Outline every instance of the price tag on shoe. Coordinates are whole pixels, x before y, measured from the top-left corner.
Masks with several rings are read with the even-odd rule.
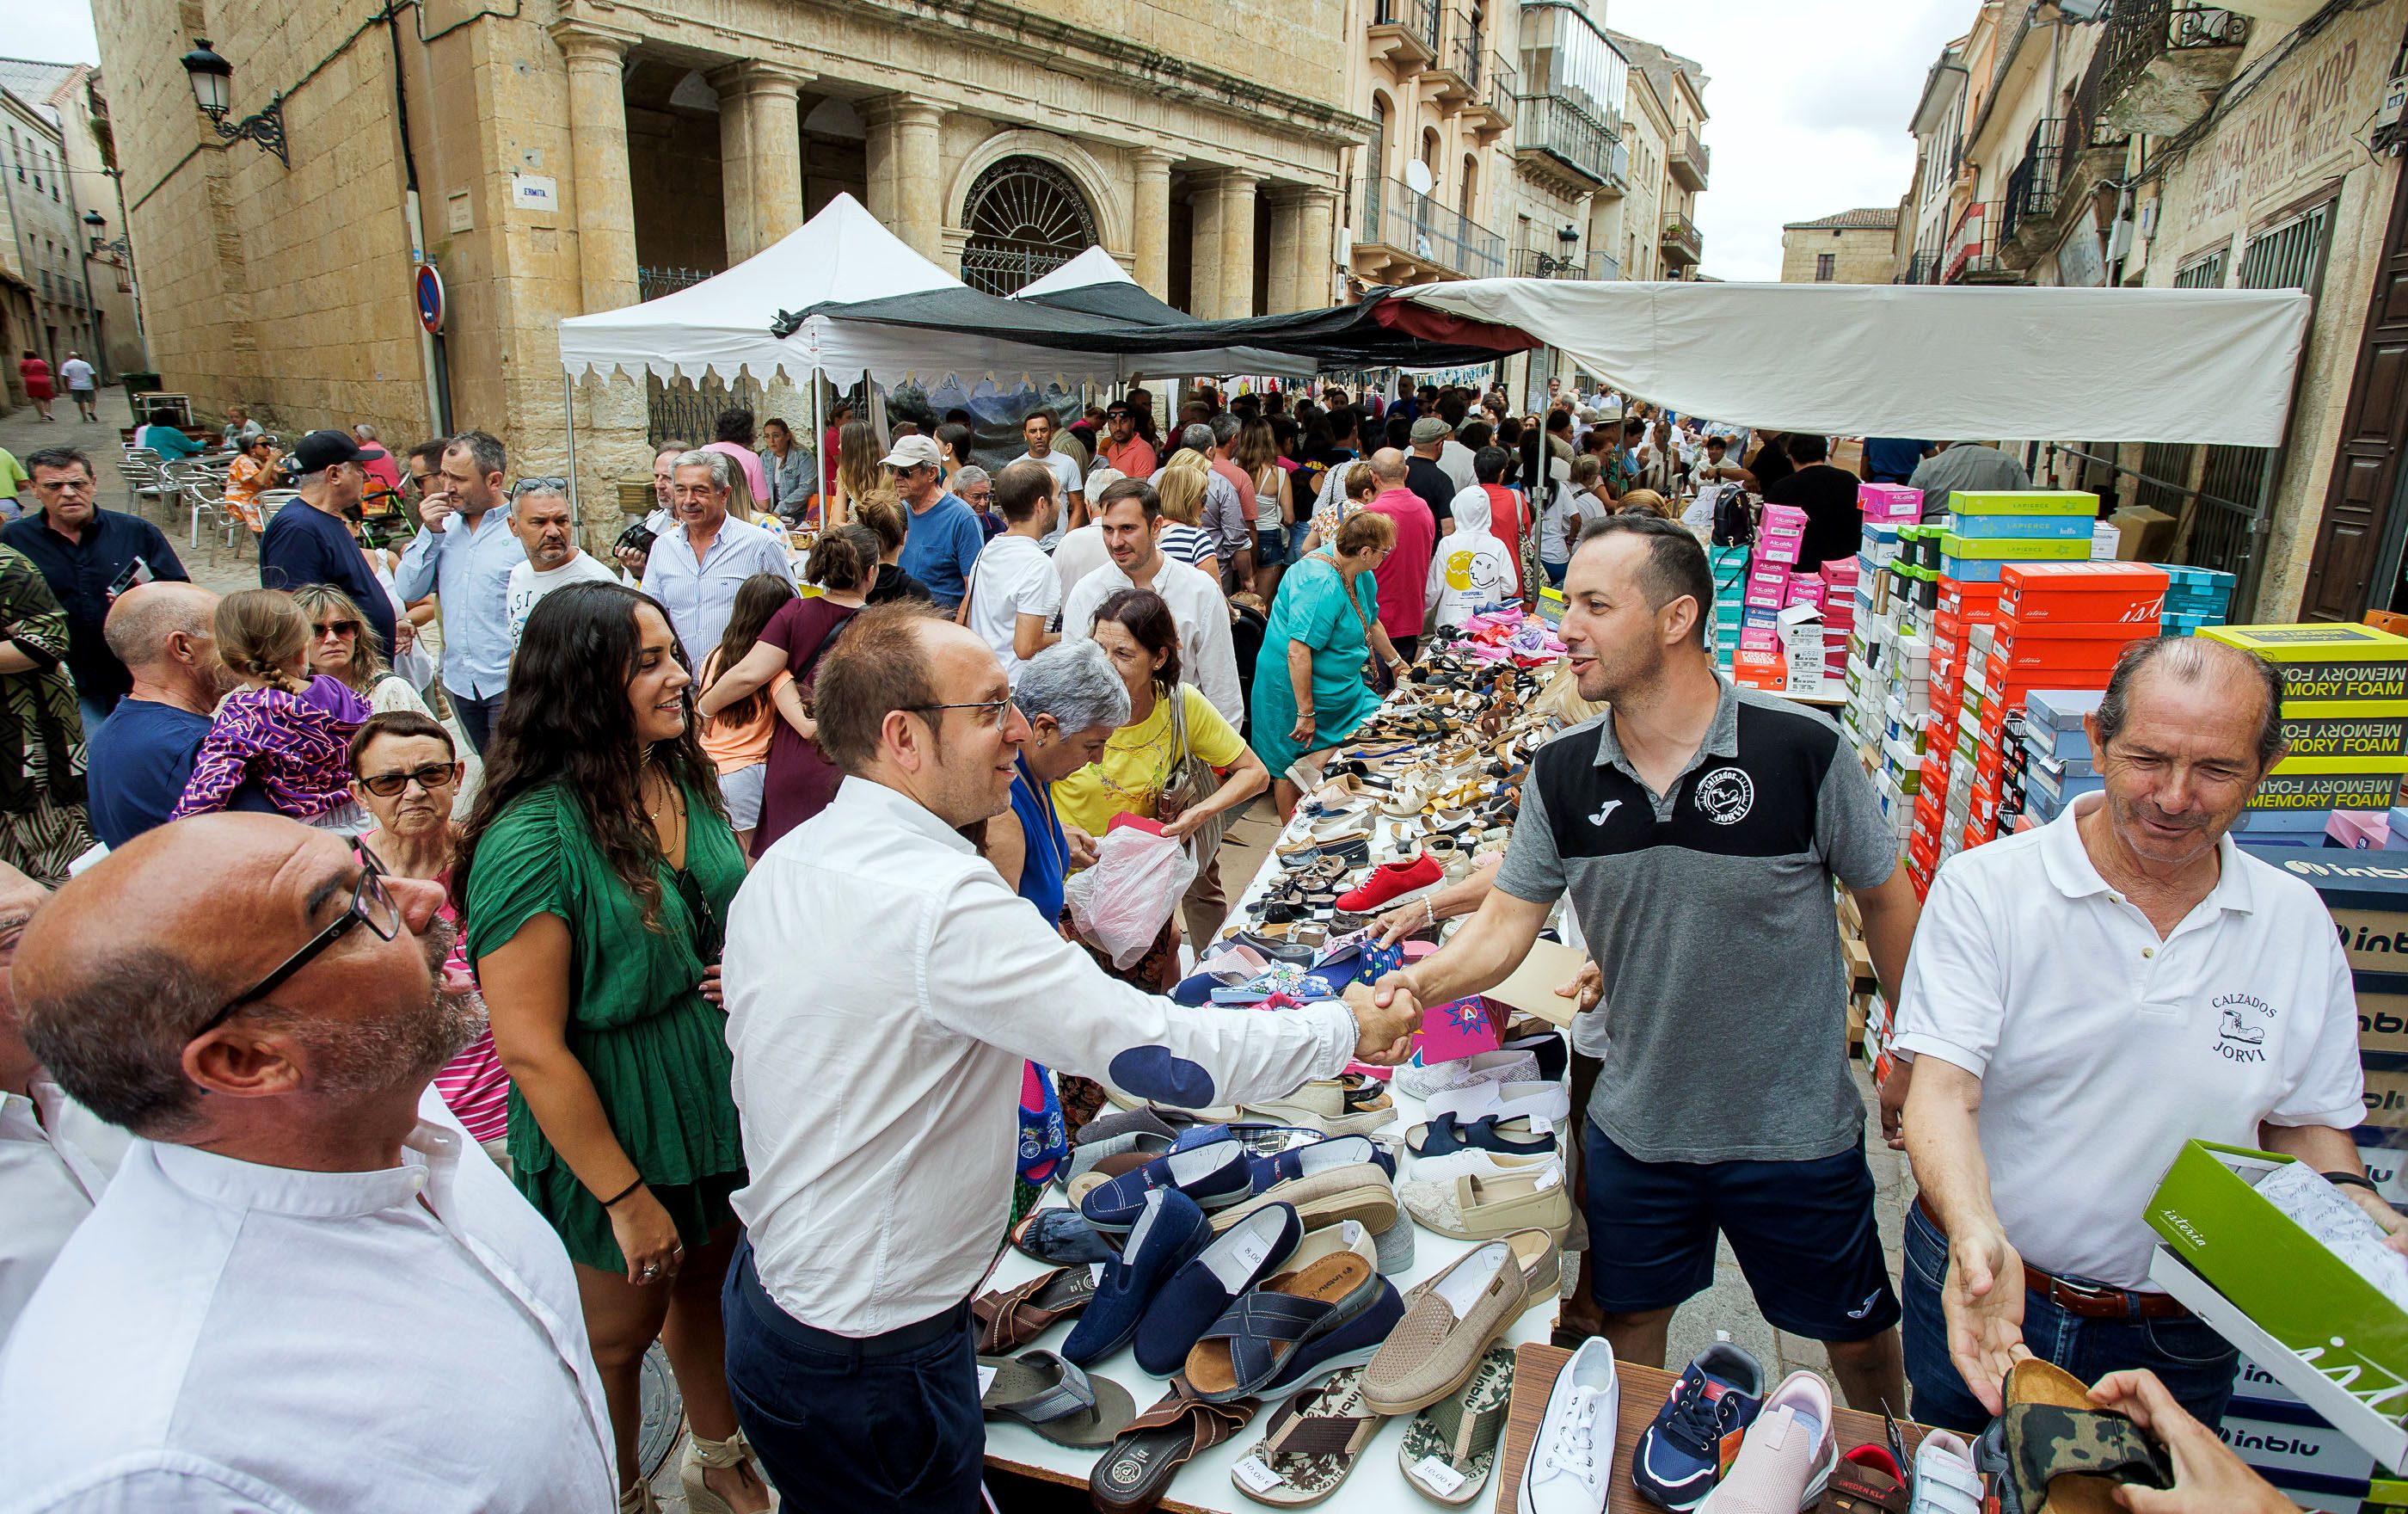
[[[1433,1454],[1422,1458],[1413,1465],[1413,1479],[1423,1487],[1442,1498],[1452,1496],[1466,1480],[1463,1475]]]
[[[1260,1454],[1247,1456],[1232,1466],[1232,1476],[1243,1489],[1254,1492],[1267,1492],[1281,1486],[1281,1479],[1262,1459]]]

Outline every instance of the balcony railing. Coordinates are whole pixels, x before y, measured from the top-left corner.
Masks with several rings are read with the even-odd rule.
[[[1484,37],[1466,13],[1457,10],[1453,15],[1444,50],[1447,67],[1459,76],[1477,96],[1484,78]]]
[[[1426,56],[1420,61],[1426,62],[1437,57],[1440,43],[1441,13],[1437,0],[1374,0],[1369,25],[1375,30],[1390,29],[1420,49]]]
[[[1668,157],[1668,166],[1684,187],[1693,193],[1706,189],[1710,165],[1710,151],[1691,131],[1684,130],[1676,135]]]
[[[2028,142],[2024,158],[2009,175],[1998,234],[2002,245],[2017,241],[2018,231],[2027,231],[2026,241],[2042,235],[2052,226],[2058,206],[2058,189],[2062,179],[2065,120],[2049,117],[2036,123]],[[2035,252],[2045,250],[2036,247],[2029,250]]]
[[[1937,252],[1919,251],[1912,254],[1903,271],[1895,279],[1895,282],[1912,284],[1936,284],[1941,268],[1941,256]]]
[[[1492,50],[1487,59],[1481,85],[1469,108],[1487,112],[1492,128],[1499,131],[1510,128],[1515,121],[1519,84],[1518,71],[1499,53]]]
[[[2172,135],[2197,123],[2237,67],[2241,50],[2251,33],[2248,18],[2230,11],[2165,0],[2114,0],[2100,47],[2103,59],[2099,96],[2103,119],[2121,132]]]
[[[1998,256],[1998,229],[2003,216],[2001,202],[1992,201],[1971,204],[1951,236],[1940,280],[1943,283],[1997,281],[2013,274]]]
[[[1686,265],[1696,265],[1702,257],[1702,239],[1698,229],[1686,216],[1676,210],[1664,213],[1659,238],[1659,247],[1668,260]]]
[[[1515,277],[1573,280],[1610,281],[1620,279],[1620,267],[1617,260],[1602,251],[1592,251],[1584,256],[1561,255],[1536,249],[1521,249],[1513,254],[1512,272]]]
[[[1375,178],[1366,180],[1362,240],[1388,247],[1423,262],[1471,278],[1499,277],[1505,272],[1504,238],[1463,215],[1446,209],[1394,180]]]
[[[1627,185],[1627,150],[1620,136],[1619,123],[1601,123],[1560,94],[1521,96],[1515,139],[1515,152],[1541,154],[1596,184],[1621,193]]]
[[[715,270],[689,267],[640,267],[638,270],[639,299],[650,300],[663,296],[716,276]]]

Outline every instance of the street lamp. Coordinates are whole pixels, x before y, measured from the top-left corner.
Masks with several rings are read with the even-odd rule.
[[[229,142],[245,139],[253,140],[263,151],[274,152],[287,168],[291,167],[281,112],[280,94],[263,110],[230,125],[224,121],[230,110],[232,65],[212,50],[207,38],[195,37],[195,48],[179,60],[188,75],[198,108],[209,119],[221,138]]]
[[[89,255],[93,256],[108,253],[124,256],[130,253],[130,243],[124,235],[112,239],[104,239],[102,234],[108,223],[106,218],[94,209],[86,211],[80,220],[90,230]]]

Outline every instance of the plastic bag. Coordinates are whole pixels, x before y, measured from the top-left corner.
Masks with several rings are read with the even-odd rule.
[[[1132,825],[1111,829],[1098,843],[1096,863],[1070,879],[1064,889],[1074,927],[1082,936],[1105,951],[1116,968],[1125,970],[1136,963],[1152,944],[1198,872],[1197,865],[1182,844]]]

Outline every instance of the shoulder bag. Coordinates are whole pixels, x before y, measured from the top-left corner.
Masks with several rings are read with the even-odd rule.
[[[1374,693],[1384,698],[1395,686],[1394,675],[1380,656],[1374,639],[1372,624],[1362,610],[1350,582],[1337,566],[1333,549],[1332,555],[1323,558],[1340,577],[1342,592],[1364,632],[1367,651],[1364,675],[1367,684]]]
[[[1195,753],[1190,742],[1185,714],[1184,685],[1172,685],[1168,691],[1174,746],[1173,759],[1157,803],[1157,818],[1168,823],[1211,800],[1219,791],[1223,781],[1212,766]],[[1204,822],[1188,837],[1199,872],[1209,866],[1230,819],[1226,812]]]

